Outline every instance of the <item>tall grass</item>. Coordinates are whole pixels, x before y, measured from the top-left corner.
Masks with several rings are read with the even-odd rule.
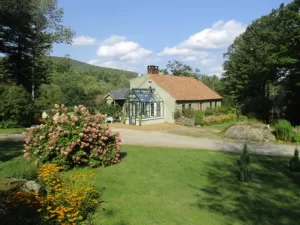
[[[292,126],[289,121],[285,120],[278,120],[274,127],[276,132],[277,139],[280,140],[287,142],[287,141],[291,141],[293,133],[293,130]]]

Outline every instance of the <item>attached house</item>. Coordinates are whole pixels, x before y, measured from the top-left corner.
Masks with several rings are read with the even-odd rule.
[[[122,109],[123,107],[125,102],[128,97],[130,90],[129,88],[118,88],[120,89],[113,90],[107,94],[104,98],[105,101],[106,99],[107,104],[112,105],[119,105]]]
[[[189,108],[197,110],[204,110],[209,107],[213,108],[221,105],[222,97],[205,85],[202,82],[191,77],[187,77],[167,75],[160,75],[159,70],[157,66],[148,66],[148,74],[140,76],[130,80],[130,90],[125,106],[127,119],[126,123],[134,125],[143,124],[170,123],[174,123],[174,117],[173,119],[174,112],[178,109],[180,110]]]

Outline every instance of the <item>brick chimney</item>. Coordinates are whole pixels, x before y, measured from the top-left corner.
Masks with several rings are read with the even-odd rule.
[[[159,67],[158,66],[150,65],[147,67],[147,73],[150,74],[159,74]]]

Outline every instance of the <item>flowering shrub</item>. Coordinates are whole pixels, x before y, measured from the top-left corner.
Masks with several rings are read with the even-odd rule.
[[[55,105],[55,109],[52,109],[52,114],[45,124],[37,127],[33,127],[25,134],[24,157],[28,159],[31,158],[36,159],[43,163],[54,163],[69,168],[76,166],[85,166],[96,167],[101,165],[106,166],[111,164],[120,162],[120,142],[121,142],[119,133],[113,133],[108,125],[103,124],[106,117],[107,116],[99,114],[91,115],[87,109],[81,105],[79,107],[75,106],[73,110],[69,111],[64,105]]]
[[[40,169],[38,173],[38,180],[43,186],[45,190],[44,195],[31,192],[21,191],[8,193],[5,197],[4,203],[8,209],[4,219],[3,224],[73,224],[77,224],[87,219],[89,214],[94,212],[99,203],[99,197],[100,193],[94,187],[94,178],[95,174],[87,174],[81,173],[74,175],[72,179],[68,179],[58,172],[63,169],[63,168],[53,164],[44,164]]]
[[[208,125],[221,123],[233,121],[235,119],[235,115],[230,114],[228,115],[212,116],[210,116],[203,118],[203,121],[204,125]]]
[[[44,220],[51,224],[77,224],[87,218],[88,214],[93,212],[99,204],[98,197],[99,199],[99,192],[94,187],[94,173],[86,174],[81,173],[77,174],[70,180],[66,179],[63,175],[58,172],[63,168],[53,164],[44,164],[41,168],[38,175],[38,179],[44,186],[47,192],[46,196],[42,202],[42,207],[36,211],[40,212],[43,216]]]

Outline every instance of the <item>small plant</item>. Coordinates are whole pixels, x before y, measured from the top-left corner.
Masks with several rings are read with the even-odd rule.
[[[174,113],[174,119],[177,120],[181,118],[181,114],[180,110],[177,109]]]
[[[184,116],[186,118],[190,118],[190,119],[194,118],[195,114],[195,113],[194,109],[188,108],[190,109],[183,109],[182,112],[182,116]]]
[[[289,121],[285,120],[278,120],[274,127],[276,132],[277,138],[279,140],[285,141],[286,142],[291,141],[293,133],[293,129]]]
[[[240,171],[239,176],[239,180],[242,182],[249,182],[251,179],[250,164],[250,156],[248,151],[248,147],[246,143],[245,142],[244,147],[239,160],[238,159],[238,163]]]
[[[125,124],[126,124],[126,116],[123,115],[122,119],[122,123]]]
[[[239,121],[245,122],[249,119],[248,118],[247,116],[239,115],[238,118]]]
[[[38,168],[37,164],[33,160],[27,161],[27,160],[25,161],[21,161],[18,165],[13,168],[12,169],[12,177],[21,179],[34,180],[37,178]]]
[[[291,171],[296,172],[300,172],[300,163],[299,156],[299,152],[296,146],[296,149],[295,149],[293,158],[291,159],[289,163],[290,169]]]
[[[204,113],[200,111],[197,111],[195,114],[195,123],[196,127],[198,125],[203,125],[204,123],[203,119]]]
[[[300,141],[300,126],[296,126],[294,129],[292,137],[293,137],[293,141],[297,143],[299,143]]]
[[[204,112],[205,116],[210,116],[214,115],[215,111],[213,108],[206,108]]]

